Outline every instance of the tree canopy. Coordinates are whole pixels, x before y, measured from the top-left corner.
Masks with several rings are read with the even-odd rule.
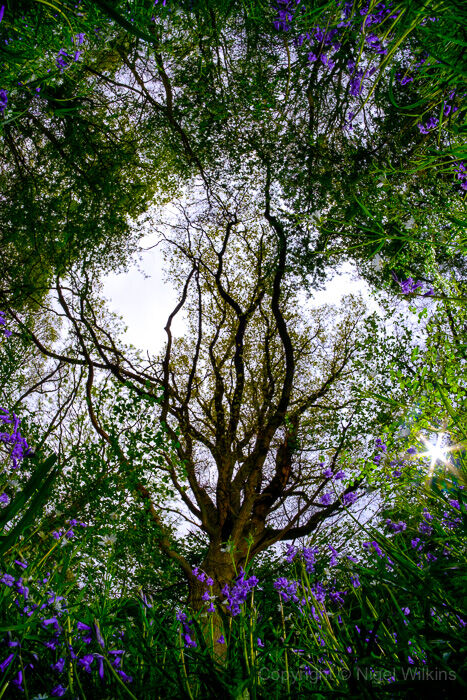
[[[170,512],[201,528],[203,552],[199,563],[214,580],[217,593],[234,578],[236,567],[277,542],[307,536],[367,494],[381,478],[369,464],[370,440],[402,423],[402,411],[421,406],[420,431],[428,414],[445,409],[456,441],[465,440],[464,423],[452,417],[447,393],[458,395],[455,363],[465,359],[463,312],[456,309],[465,302],[465,189],[464,31],[450,17],[456,3],[399,4],[389,9],[380,4],[229,2],[113,2],[99,1],[48,7],[41,3],[7,3],[0,29],[2,76],[0,252],[2,256],[1,304],[14,324],[15,336],[38,365],[27,375],[21,356],[5,358],[5,401],[13,374],[27,388],[19,401],[53,383],[54,413],[30,416],[29,427],[42,446],[53,440],[63,473],[54,493],[64,509],[87,508],[90,516],[104,520],[117,507],[125,512],[126,556],[136,558],[139,539],[131,531],[140,526],[148,538],[143,555],[148,562],[153,544],[181,569],[189,584],[191,603],[201,606],[202,587],[173,529]],[[163,355],[146,359],[121,340],[121,324],[104,306],[99,287],[105,273],[127,267],[147,224],[159,229],[165,246],[168,274],[179,293],[179,302],[166,324],[167,342]],[[342,310],[306,308],[313,292],[326,284],[344,261],[350,261],[390,307],[395,296],[432,305],[423,353],[407,329],[401,346],[357,298],[347,297]],[[187,314],[188,332],[184,338],[172,338],[171,322],[178,312]],[[178,224],[170,226],[163,206],[170,202],[179,206]],[[119,430],[109,416],[113,401],[127,421]],[[57,317],[64,318],[69,333],[58,347]]]

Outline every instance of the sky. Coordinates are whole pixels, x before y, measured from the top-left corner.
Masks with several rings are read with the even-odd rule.
[[[102,279],[103,287],[102,294],[108,299],[108,308],[121,315],[127,328],[122,340],[144,351],[148,350],[150,354],[157,353],[161,350],[166,339],[164,328],[169,314],[179,300],[171,284],[163,279],[164,273],[162,251],[157,247],[143,252],[137,269],[136,264],[127,272],[119,274],[111,273]],[[314,293],[314,297],[309,303],[312,308],[328,303],[338,304],[343,296],[351,292],[361,292],[372,309],[376,307],[375,301],[368,299],[369,287],[365,280],[355,278],[354,267],[349,263],[345,263],[341,269],[341,274],[328,282],[325,289]],[[175,316],[172,326],[173,335],[180,336],[184,331],[185,326],[182,314]],[[141,241],[141,247],[149,248],[155,244],[158,235],[148,234]]]
[[[111,273],[102,279],[103,286],[102,295],[107,298],[109,309],[121,315],[127,328],[122,340],[151,355],[160,352],[163,348],[166,337],[164,329],[168,316],[178,302],[177,294],[169,281],[165,280],[162,250],[158,247],[153,247],[157,240],[159,234],[150,233],[140,240],[141,248],[148,248],[141,255],[140,261],[135,255],[135,264],[129,267],[128,271],[119,274]],[[369,286],[364,280],[356,278],[354,269],[351,264],[347,263],[342,266],[340,275],[329,281],[325,289],[316,293],[308,305],[315,307],[328,303],[338,304],[342,296],[351,292],[361,292],[368,301],[370,308],[377,306],[369,300]],[[180,313],[175,318],[172,324],[173,336],[181,336],[185,328],[183,317]],[[192,528],[189,523],[178,520],[177,531],[179,536],[185,536]],[[176,505],[183,513],[188,510],[176,499]],[[274,549],[280,550],[282,546]]]

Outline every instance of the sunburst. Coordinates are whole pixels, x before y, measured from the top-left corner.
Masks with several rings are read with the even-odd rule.
[[[457,471],[452,463],[450,459],[450,454],[465,447],[464,443],[459,443],[452,445],[443,445],[443,440],[445,436],[449,436],[449,432],[446,432],[446,422],[437,434],[436,443],[430,441],[423,435],[419,432],[418,437],[425,445],[428,451],[418,453],[417,457],[425,457],[430,458],[430,465],[427,476],[428,480],[432,478],[435,472],[436,465],[439,463],[443,465],[446,470],[453,473]]]

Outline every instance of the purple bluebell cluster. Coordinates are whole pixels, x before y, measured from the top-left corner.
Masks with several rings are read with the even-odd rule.
[[[298,5],[299,5],[301,0],[276,0],[277,4],[275,7],[277,15],[273,23],[276,30],[281,31],[289,31],[290,27],[290,23],[293,19],[294,14]]]
[[[388,518],[385,522],[388,529],[395,533],[398,533],[403,531],[407,529],[407,525],[404,521],[394,522]]]
[[[362,8],[359,16],[355,11],[352,3],[336,4],[341,11],[340,19],[334,17],[332,13],[325,21],[326,29],[318,25],[292,39],[297,49],[307,42],[310,48],[307,55],[308,62],[332,70],[336,64],[337,55],[341,47],[344,33],[349,27],[356,32],[361,33],[365,38],[365,52],[370,54],[385,55],[389,52],[386,44],[373,32],[368,32],[367,28],[372,25],[380,25],[387,17],[396,18],[399,13],[391,15],[391,4],[378,3],[372,12],[361,21],[360,16],[364,16],[368,11],[368,7]],[[275,8],[278,14],[273,23],[276,30],[289,32],[299,0],[278,0],[278,4]],[[349,89],[352,96],[357,97],[361,95],[363,87],[363,81],[372,76],[377,70],[377,66],[370,67],[365,70],[357,69],[356,61],[351,59],[347,66],[349,74]],[[353,130],[352,122],[355,112],[349,112],[343,130]]]
[[[379,438],[377,438],[375,442],[377,452],[376,453],[373,458],[373,462],[377,465],[379,466],[384,453],[388,452],[387,451],[387,445]]]
[[[184,645],[186,648],[198,646],[191,636],[192,634],[191,625],[193,624],[193,620],[187,617],[186,613],[180,611],[176,613],[176,618],[182,625],[184,633],[183,636],[184,641]]]
[[[78,61],[83,52],[77,49],[71,54],[62,48],[59,51],[56,57],[56,65],[62,72],[71,66],[71,61],[76,62]],[[73,37],[72,36],[72,41],[76,46],[80,46],[83,44],[85,37],[85,33],[80,33]]]
[[[0,413],[0,421],[4,424],[13,424],[13,431],[11,434],[7,432],[0,433],[0,442],[7,444],[14,446],[13,447],[10,453],[10,457],[12,464],[12,469],[17,469],[19,462],[33,452],[30,447],[29,447],[25,438],[21,436],[19,428],[20,420],[15,413],[12,413],[10,418],[10,413],[7,409],[0,407],[0,411],[4,414]]]
[[[454,169],[454,170],[457,174],[457,178],[461,181],[460,185],[463,190],[467,191],[467,171],[465,166],[463,162],[460,162]]]
[[[347,492],[349,493],[344,493],[341,498],[343,505],[347,506],[351,505],[356,502],[358,498],[357,494],[354,492]]]
[[[258,585],[259,581],[256,576],[252,576],[245,580],[245,573],[242,567],[240,567],[240,573],[236,578],[233,585],[230,587],[226,584],[221,592],[226,597],[227,603],[227,608],[234,617],[240,613],[240,607],[246,600],[249,593]]]
[[[281,598],[284,602],[288,602],[291,600],[296,603],[298,603],[299,599],[296,594],[299,587],[299,581],[289,581],[286,577],[281,577],[274,582],[274,587],[278,592]]]
[[[413,294],[417,289],[421,289],[424,284],[420,281],[415,282],[411,276],[405,280],[399,280],[393,270],[391,274],[393,278],[399,285],[401,289],[402,294],[406,295],[409,294]],[[425,297],[433,296],[434,292],[433,288],[428,288],[422,296]]]
[[[0,311],[0,326],[6,326],[6,321],[4,312]],[[3,333],[6,338],[10,337],[12,333],[7,327],[3,328]],[[0,111],[2,111],[1,103],[2,97],[2,93],[6,92],[1,90],[0,91]],[[5,100],[6,98],[6,93],[5,94]],[[6,106],[6,101],[5,104]]]
[[[307,573],[312,573],[315,567],[316,557],[319,553],[319,548],[315,547],[304,547],[301,551],[292,544],[287,545],[286,562],[291,563],[297,555],[305,564],[305,568]]]
[[[362,545],[365,550],[370,554],[374,552],[376,553],[378,557],[383,558],[384,558],[385,555],[382,550],[378,543],[375,540],[371,542],[364,542]]]

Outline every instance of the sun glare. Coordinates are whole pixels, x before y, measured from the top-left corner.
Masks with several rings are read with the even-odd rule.
[[[451,448],[442,446],[444,433],[438,433],[436,443],[429,442],[424,436],[420,436],[428,451],[420,453],[420,457],[426,457],[430,458],[429,477],[433,476],[436,464],[441,463],[446,467],[448,463],[448,453],[453,449]]]

